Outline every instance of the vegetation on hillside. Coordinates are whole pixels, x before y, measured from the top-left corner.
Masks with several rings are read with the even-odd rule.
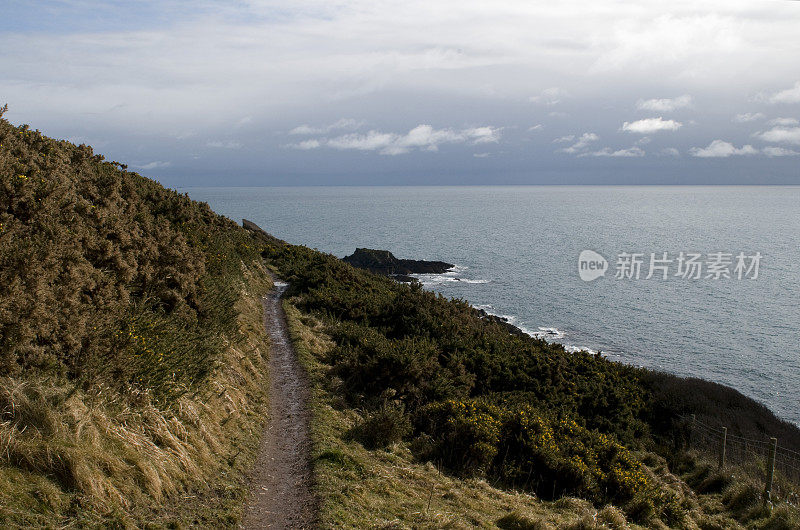
[[[466,478],[447,472],[439,463],[419,461],[406,443],[399,442],[380,449],[367,449],[362,438],[354,439],[351,435],[354,428],[363,424],[367,411],[350,408],[343,401],[336,382],[330,378],[331,366],[325,362],[334,343],[324,331],[325,326],[317,317],[302,313],[293,306],[291,297],[285,303],[292,339],[300,360],[309,375],[312,393],[313,460],[318,492],[322,503],[321,524],[322,528],[491,528],[582,529],[604,524],[609,528],[638,528],[628,522],[620,510],[610,505],[597,509],[589,501],[567,496],[553,502],[540,501],[534,494],[518,490],[507,490],[490,483],[480,476]]]
[[[489,475],[462,476],[438,462],[419,458],[415,441],[398,439],[382,448],[374,448],[360,435],[369,417],[375,418],[375,412],[349,407],[343,398],[341,381],[331,376],[333,367],[326,363],[335,344],[326,332],[327,327],[318,316],[300,312],[294,305],[296,298],[288,298],[285,303],[293,342],[311,381],[314,443],[313,461],[319,495],[322,501],[321,520],[323,528],[456,528],[553,529],[638,528],[636,521],[652,528],[665,528],[665,521],[677,528],[727,529],[755,528],[788,529],[798,527],[797,509],[784,503],[771,511],[765,510],[761,501],[761,486],[740,475],[738,467],[719,473],[714,464],[691,452],[683,452],[670,463],[651,451],[635,451],[650,480],[660,486],[651,493],[668,499],[670,508],[659,516],[654,502],[641,497],[625,506],[627,513],[612,504],[601,504],[570,496],[547,501],[527,487],[509,489]],[[377,434],[383,436],[394,431],[385,429],[392,423],[382,421]]]
[[[201,204],[103,159],[86,146],[48,138],[26,126],[15,127],[3,118],[0,122],[0,447],[0,526],[135,524],[139,521],[205,521],[211,526],[234,522],[247,489],[243,477],[256,448],[263,409],[266,343],[258,295],[270,287],[257,244],[245,230]]]

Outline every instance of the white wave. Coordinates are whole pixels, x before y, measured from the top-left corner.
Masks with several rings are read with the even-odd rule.
[[[475,308],[484,310],[487,314],[504,319],[508,323],[516,327],[527,335],[533,338],[542,339],[548,342],[562,344],[567,352],[574,353],[584,351],[596,355],[599,351],[588,347],[571,344],[563,341],[566,335],[564,332],[555,327],[538,327],[538,331],[533,331],[522,324],[520,324],[516,316],[494,312],[491,304],[474,305]],[[622,357],[616,353],[615,357]]]
[[[485,284],[490,282],[489,280],[481,279],[474,279],[458,277],[455,276],[456,272],[448,272],[441,274],[410,274],[409,276],[416,278],[425,286],[432,285],[441,285],[447,283],[480,284]]]
[[[599,352],[590,348],[583,347],[571,345],[565,345],[564,347],[567,352],[574,353],[579,353],[577,352],[585,351],[596,356]]]
[[[539,327],[537,332],[535,332],[535,338],[541,338],[555,340],[564,338],[564,333],[556,328],[554,327]]]

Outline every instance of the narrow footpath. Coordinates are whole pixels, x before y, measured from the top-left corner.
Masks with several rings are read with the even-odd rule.
[[[273,278],[276,287],[263,299],[265,325],[271,340],[269,367],[270,371],[269,416],[262,438],[258,459],[250,477],[250,493],[242,528],[249,529],[315,528],[316,524],[317,505],[312,488],[312,476],[310,463],[309,392],[305,375],[298,362],[289,337],[286,319],[281,303],[281,296],[288,285]]]

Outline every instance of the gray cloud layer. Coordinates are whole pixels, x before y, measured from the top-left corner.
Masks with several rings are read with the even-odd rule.
[[[754,3],[743,0],[703,2],[646,0],[635,5],[620,1],[492,2],[349,0],[333,3],[320,0],[199,2],[143,0],[135,5],[65,0],[43,9],[20,3],[1,34],[0,103],[9,102],[11,121],[30,123],[52,135],[81,137],[119,160],[141,161],[140,170],[175,183],[271,183],[293,174],[291,182],[347,182],[353,174],[380,180],[380,174],[442,176],[442,183],[468,173],[479,181],[540,182],[539,174],[589,175],[611,173],[626,181],[647,181],[653,175],[701,173],[714,179],[734,175],[723,159],[735,157],[742,167],[740,176],[770,174],[784,180],[798,177],[795,167],[789,164],[800,141],[800,76],[797,72],[800,4],[793,2]]]

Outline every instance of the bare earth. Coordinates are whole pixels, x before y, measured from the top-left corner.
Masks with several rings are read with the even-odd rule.
[[[308,399],[309,393],[305,375],[297,360],[289,338],[285,315],[281,305],[280,297],[287,285],[276,280],[275,287],[263,300],[265,325],[271,338],[269,416],[263,436],[256,464],[251,474],[250,495],[243,523],[244,529],[281,528],[312,528],[316,526],[317,505],[312,489],[312,477],[310,463],[310,445]]]

